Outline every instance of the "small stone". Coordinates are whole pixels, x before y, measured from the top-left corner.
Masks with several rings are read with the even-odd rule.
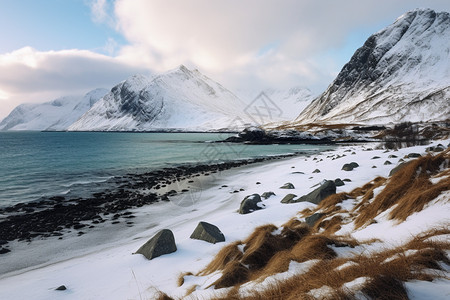
[[[305,218],[305,221],[308,226],[313,227],[319,219],[326,215],[323,213],[316,213],[310,216]]]
[[[373,168],[378,168],[375,166],[375,165],[371,167]]]
[[[261,184],[261,182],[256,182],[257,185]]]
[[[315,169],[312,173],[320,173],[321,171],[319,169]]]
[[[387,161],[384,162],[384,165],[391,165],[392,163],[391,162],[387,160]]]
[[[338,187],[339,186],[344,186],[345,184],[340,178],[336,178],[338,179],[334,179],[336,180],[334,181],[336,186]]]
[[[375,156],[370,159],[380,159],[380,157],[379,156]]]
[[[395,155],[392,154],[387,157],[389,158],[399,158]]]
[[[421,157],[421,154],[417,153],[410,153],[406,156],[409,158],[416,158]]]
[[[281,201],[281,203],[285,204],[290,203],[292,203],[293,199],[298,196],[294,194],[287,194]]]
[[[288,182],[289,183],[285,183],[282,187],[281,185],[280,189],[293,189],[295,188],[293,184]]]
[[[355,168],[359,167],[359,163],[358,165],[356,162],[352,162],[348,164],[344,164],[342,168],[342,170],[347,171],[351,171]]]
[[[262,198],[267,199],[272,196],[273,196],[277,195],[273,192],[269,191],[270,192],[264,192],[261,196]]]
[[[67,289],[65,285],[62,285],[58,287],[54,290],[58,291],[62,291],[67,290]]]
[[[344,182],[351,182],[351,179],[347,178],[343,179]]]

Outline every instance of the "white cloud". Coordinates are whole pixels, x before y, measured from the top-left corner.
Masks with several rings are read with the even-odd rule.
[[[352,0],[341,1],[331,0],[226,0],[192,0],[188,1],[166,0],[85,0],[91,10],[94,22],[104,23],[120,32],[128,40],[128,45],[120,46],[111,38],[102,50],[110,56],[103,55],[84,50],[71,50],[42,52],[26,47],[0,56],[0,119],[6,115],[14,106],[22,102],[47,101],[63,95],[86,92],[90,89],[98,87],[109,87],[135,73],[152,71],[162,72],[182,64],[196,68],[231,89],[250,87],[256,89],[268,87],[283,88],[300,85],[312,88],[316,92],[323,91],[346,61],[333,55],[345,46],[350,34],[359,34],[361,42],[348,51],[353,52],[372,33],[390,24],[399,16],[409,10],[425,6],[438,10],[450,11],[450,3],[446,0],[372,0],[368,1]]]
[[[116,0],[114,9],[117,27],[131,44],[120,51],[121,57],[131,64],[140,64],[144,63],[158,71],[162,71],[172,68],[181,63],[194,65],[214,78],[220,79],[227,86],[249,82],[260,85],[285,86],[294,84],[307,85],[323,90],[345,62],[332,62],[328,65],[324,65],[324,61],[330,59],[322,57],[332,49],[338,49],[344,45],[350,32],[360,28],[370,28],[369,35],[361,37],[361,44],[372,33],[391,23],[401,14],[420,5],[420,0],[398,0],[394,2],[385,0],[370,1],[350,0],[343,1],[327,0],[286,0],[282,1],[266,0],[230,0],[226,1],[212,0],[193,0],[187,1],[165,0]],[[450,8],[448,2],[443,0],[427,1],[427,5]]]
[[[71,50],[42,52],[26,47],[0,56],[0,119],[4,117],[17,105],[24,102],[41,102],[48,101],[61,96],[76,94],[83,94],[94,88],[101,87],[110,88],[117,83],[136,73],[148,73],[149,69],[142,67],[134,67],[124,63],[118,59],[84,50]]]

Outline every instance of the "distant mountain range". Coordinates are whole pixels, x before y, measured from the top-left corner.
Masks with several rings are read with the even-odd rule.
[[[296,119],[294,124],[317,123],[349,123],[378,124],[397,123],[407,121],[425,121],[444,120],[450,118],[450,15],[446,12],[437,13],[429,9],[417,9],[401,16],[393,24],[369,37],[362,47],[358,49],[325,92],[313,101]]]
[[[408,121],[433,121],[450,119],[450,15],[446,12],[437,13],[429,9],[416,9],[401,16],[391,25],[369,37],[362,47],[357,50],[325,92],[314,99],[309,89],[297,87],[285,90],[266,89],[262,91],[239,93],[239,97],[197,70],[190,70],[183,66],[151,78],[140,75],[136,75],[114,86],[109,92],[103,89],[94,90],[83,97],[65,97],[41,104],[23,104],[14,109],[0,124],[0,130],[59,130],[82,131],[140,131],[173,130],[206,131],[239,130],[247,126],[283,122],[286,128],[308,123],[327,124],[384,124]]]
[[[0,130],[51,130],[56,131],[61,130],[65,130],[73,123],[85,113],[100,99],[108,92],[106,89],[96,89],[80,97],[76,96],[62,97],[49,102],[37,104],[22,104],[16,107],[0,124]]]

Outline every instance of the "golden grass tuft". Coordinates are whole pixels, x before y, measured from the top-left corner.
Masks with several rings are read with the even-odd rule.
[[[335,252],[327,246],[333,244],[332,240],[324,236],[320,235],[310,235],[303,239],[292,248],[291,252],[294,258],[298,262],[304,262],[308,260],[315,259],[331,259],[337,256]]]
[[[450,189],[449,180],[444,180],[435,186],[428,180],[432,175],[438,173],[442,164],[449,158],[448,150],[436,156],[427,155],[412,161],[393,175],[387,183],[384,189],[377,195],[373,201],[364,206],[358,207],[360,213],[355,222],[356,229],[370,222],[377,214],[388,209],[397,203],[400,208],[396,208],[391,212],[390,217],[392,219],[404,220],[413,213],[422,210],[424,205],[432,200],[443,191]]]
[[[243,264],[238,261],[232,261],[226,265],[223,271],[223,275],[216,281],[211,285],[214,285],[216,289],[222,288],[229,287],[241,284],[249,280],[249,270]]]
[[[233,243],[222,248],[214,258],[205,268],[198,273],[199,277],[200,276],[208,275],[214,272],[219,270],[223,270],[228,263],[236,260],[240,260],[243,255],[241,250],[237,247],[243,243],[239,241]]]
[[[177,284],[179,287],[183,285],[185,280],[184,277],[187,276],[193,276],[194,274],[190,272],[183,272],[185,273],[181,273],[178,277]]]

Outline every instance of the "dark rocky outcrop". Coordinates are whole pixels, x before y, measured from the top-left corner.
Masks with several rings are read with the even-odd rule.
[[[265,205],[262,203],[261,198],[259,194],[253,194],[245,197],[241,203],[239,211],[240,214],[246,214],[265,208]]]
[[[223,234],[218,227],[212,224],[205,222],[199,222],[199,223],[194,231],[189,238],[194,239],[201,240],[214,244],[220,242],[224,242],[225,238]]]
[[[136,251],[136,254],[143,254],[146,258],[150,260],[159,256],[172,253],[176,251],[177,249],[174,236],[171,230],[167,229],[164,229],[159,232]]]
[[[406,156],[409,158],[416,158],[421,157],[421,154],[417,153],[410,153]]]
[[[310,202],[315,204],[319,204],[322,200],[331,195],[336,193],[336,186],[333,180],[327,180],[321,184],[318,188],[308,194],[301,197],[297,200],[294,201],[297,202],[303,202],[305,201]]]

